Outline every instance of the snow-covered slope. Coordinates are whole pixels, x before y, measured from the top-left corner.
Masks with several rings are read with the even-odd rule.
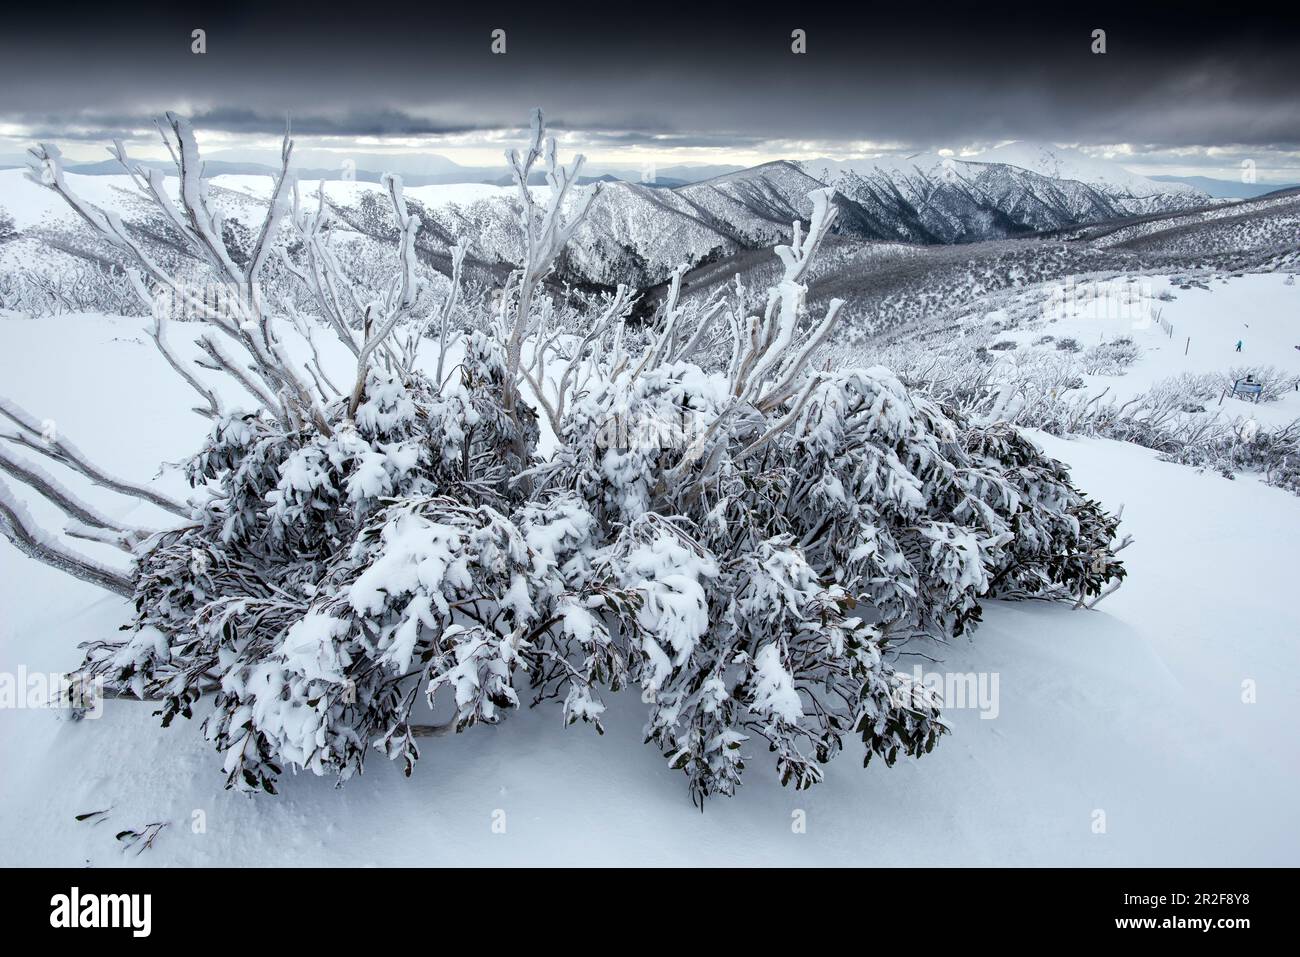
[[[504,187],[478,183],[452,184],[403,187],[407,200],[416,200],[428,209],[440,209],[452,204],[463,205],[486,199],[511,199],[517,192],[514,187]],[[365,195],[381,195],[385,192],[380,184],[360,181],[327,180],[323,183],[328,201],[341,206],[356,206]],[[222,174],[211,179],[214,186],[246,194],[264,202],[269,198],[273,182],[268,176]],[[321,183],[302,181],[300,189],[314,198]]]
[[[1038,343],[1045,332],[1057,340],[1069,337],[1085,348],[1122,337],[1130,338],[1141,350],[1139,358],[1120,375],[1083,374],[1084,387],[1091,396],[1103,391],[1121,403],[1177,376],[1211,376],[1230,382],[1233,369],[1272,369],[1271,377],[1281,383],[1300,382],[1300,285],[1285,274],[1256,274],[1220,278],[1193,285],[1170,276],[1126,277],[1103,281],[1082,281],[1063,298],[1060,285],[1030,288],[1015,298],[1017,303],[1025,303],[1049,317],[998,333],[998,338],[1016,342],[1019,348],[1004,361],[1023,360],[1036,349],[1051,356],[1056,350],[1054,343]],[[1300,392],[1288,385],[1275,401],[1256,403],[1239,398],[1214,396],[1201,415],[1226,419],[1245,415],[1272,429],[1300,418]],[[973,323],[1005,320],[1005,311],[1017,309],[1015,301]],[[1243,351],[1234,350],[1239,340]]]
[[[695,264],[749,248],[766,247],[788,237],[793,219],[807,220],[812,210],[807,193],[824,185],[789,163],[779,162],[725,175],[673,190],[617,181],[576,187],[574,196],[598,188],[598,194],[556,278],[606,285],[626,283],[642,289],[662,283],[680,263]],[[508,268],[521,258],[516,188],[467,183],[410,187],[404,194],[423,222],[417,242],[422,251],[436,258],[457,240],[469,240],[471,261]],[[20,235],[29,234],[38,249],[55,232],[88,248],[95,242],[73,212],[54,193],[26,180],[21,170],[0,171],[0,209],[8,210]],[[357,181],[303,182],[300,188],[308,203],[314,203],[321,187],[341,219],[357,233],[379,241],[392,235],[390,217],[380,184]],[[269,175],[223,174],[210,180],[214,203],[228,220],[250,226],[260,222],[273,183]],[[126,222],[146,227],[154,213],[127,176],[67,174],[73,189],[95,204],[122,215]],[[835,232],[868,239],[888,238],[894,233],[849,199],[838,196]],[[165,236],[167,227],[155,223],[144,231]]]
[[[843,167],[838,173],[828,172],[836,188],[882,220],[895,224],[899,238],[916,241],[961,242],[1009,237],[1023,233],[1112,218],[1122,213],[1106,198],[1087,185],[1073,181],[1057,180],[1005,165],[966,163],[927,154],[908,162],[857,171]]]
[[[1192,259],[1230,251],[1251,249],[1272,250],[1279,255],[1295,251],[1300,244],[1300,189],[1274,195],[1225,204],[1211,208],[1145,219],[1115,228],[1098,227],[1080,230],[1079,237],[1092,239],[1098,247],[1146,250],[1178,251]]]
[[[1115,207],[1128,214],[1141,214],[1182,209],[1206,204],[1209,200],[1208,194],[1186,183],[1156,181],[1131,172],[1117,162],[1091,157],[1075,149],[1058,147],[1044,143],[1016,142],[989,150],[968,159],[975,162],[1004,164],[1027,170],[1056,179],[1077,181],[1087,184],[1106,196]]]
[[[775,161],[682,186],[670,192],[675,205],[685,204],[704,220],[748,247],[764,247],[789,238],[791,221],[798,219],[806,224],[812,212],[811,192],[824,188],[828,184],[789,161]],[[881,240],[897,238],[893,224],[874,215],[872,211],[841,192],[834,192],[831,199],[836,215],[831,229],[833,233],[858,239]]]
[[[672,192],[624,182],[602,183],[585,222],[579,228],[566,256],[566,275],[601,284],[625,283],[641,288],[661,282],[680,262],[696,263],[712,255],[733,252],[739,247],[732,233],[712,222],[705,221],[696,209],[674,197]],[[484,195],[470,202],[447,201],[426,208],[428,225],[451,237],[466,237],[471,244],[471,251],[480,258],[514,264],[523,256],[514,189],[502,188],[498,194]],[[416,197],[423,203],[422,190],[415,190]],[[595,187],[576,187],[579,192]]]
[[[894,225],[898,236],[908,240],[949,242],[999,238],[1021,233],[1205,205],[1210,197],[1185,183],[1160,183],[1134,174],[1114,162],[1092,159],[1079,152],[1036,144],[1014,143],[976,156],[959,159],[933,153],[848,160],[815,160],[804,164],[810,173],[831,183],[879,218]]]
[[[1072,464],[1076,480],[1112,510],[1124,503],[1129,581],[1093,613],[1037,603],[991,603],[975,635],[940,649],[924,670],[998,677],[996,708],[951,708],[952,736],[923,760],[862,769],[859,750],[827,766],[827,780],[806,793],[780,788],[772,774],[752,774],[735,799],[710,801],[703,814],[691,806],[681,779],[641,737],[644,708],[630,691],[612,696],[604,736],[561,723],[558,705],[550,702],[498,726],[429,741],[411,780],[376,752],[365,775],[338,791],[331,780],[304,775],[282,779],[278,797],[230,793],[194,718],[160,731],[151,704],[113,700],[100,719],[71,723],[52,711],[6,707],[0,719],[0,863],[77,866],[278,865],[730,864],[895,866],[918,865],[1300,865],[1300,825],[1292,808],[1300,779],[1300,686],[1290,678],[1300,670],[1300,612],[1294,600],[1295,541],[1300,538],[1300,499],[1250,480],[1231,481],[1163,462],[1134,445],[1037,437],[1050,453]],[[160,459],[176,460],[193,449],[206,423],[187,411],[192,398],[146,339],[143,321],[82,316],[36,321],[0,320],[0,377],[5,390],[121,473],[146,479]],[[122,602],[23,557],[0,541],[0,673],[63,671],[80,662],[79,642],[112,635],[129,613]],[[165,821],[154,847],[137,857],[123,851],[115,832]],[[130,416],[109,417],[92,397],[107,388]],[[106,823],[76,822],[75,815],[105,809]],[[1255,704],[1242,701],[1245,681],[1256,686]],[[1105,834],[1094,831],[1097,810],[1105,812]],[[96,502],[109,501],[89,485],[82,494]],[[772,758],[755,746],[755,770]]]
[[[562,261],[556,279],[606,285],[625,283],[644,289],[663,282],[677,264],[715,262],[787,239],[791,220],[809,217],[808,192],[829,183],[837,189],[835,233],[853,240],[936,244],[967,243],[1107,223],[1112,230],[1118,220],[1201,204],[1206,198],[1183,184],[1158,183],[1133,176],[1117,166],[1064,151],[1016,152],[1005,146],[1004,155],[1055,173],[1094,176],[1096,183],[1048,175],[1006,163],[962,161],[929,153],[905,158],[795,164],[779,161],[670,189],[623,182],[604,182],[571,254]],[[477,281],[494,286],[521,255],[514,187],[469,183],[408,188],[407,197],[422,219],[418,248],[431,264],[445,262],[450,244],[468,238]],[[62,268],[83,251],[101,259],[112,252],[95,246],[77,217],[52,193],[26,181],[20,170],[0,171],[0,205],[13,219],[19,240],[0,244],[0,274],[20,268]],[[354,232],[379,243],[392,237],[379,184],[335,179],[324,183],[325,194]],[[162,239],[167,233],[125,176],[69,174],[69,182],[89,199]],[[211,180],[215,203],[227,219],[249,227],[260,221],[272,181],[263,175],[220,175]],[[1260,231],[1248,223],[1233,234],[1253,243]],[[313,202],[318,183],[304,183],[301,187]],[[1212,207],[1205,215],[1226,215],[1234,206]]]
[[[78,215],[53,191],[30,181],[24,169],[0,170],[0,206],[9,212],[20,230],[42,227],[64,226],[80,222]],[[71,189],[90,203],[125,216],[142,215],[153,208],[151,202],[142,195],[128,175],[95,175],[65,174]],[[216,178],[212,181],[214,204],[225,218],[237,219],[247,225],[258,223],[264,214],[265,196],[269,195],[271,181],[268,177],[233,176]],[[164,183],[170,195],[176,197],[178,180],[169,176]],[[369,185],[376,188],[373,184],[340,184],[345,185]]]

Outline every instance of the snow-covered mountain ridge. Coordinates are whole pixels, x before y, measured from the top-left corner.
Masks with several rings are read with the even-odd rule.
[[[670,188],[620,181],[578,187],[578,191],[600,189],[562,267],[562,279],[604,286],[624,283],[644,289],[664,281],[676,265],[713,262],[785,239],[792,219],[808,219],[808,192],[830,184],[836,191],[836,233],[853,239],[934,245],[1012,238],[1038,232],[1204,206],[1213,201],[1187,184],[1149,181],[1113,163],[1091,159],[1077,152],[1013,143],[973,159],[959,160],[934,154],[868,160],[792,162],[776,161]],[[476,183],[411,186],[407,194],[422,215],[421,246],[436,260],[460,237],[476,237],[470,257],[494,272],[509,268],[520,256],[515,188]],[[0,171],[0,202],[26,246],[51,244],[65,253],[83,228],[72,213],[16,170]],[[338,180],[324,182],[325,194],[345,222],[379,240],[384,233],[378,183]],[[270,191],[270,177],[226,174],[212,177],[232,220],[255,223]],[[131,220],[142,210],[127,176],[72,174],[84,195]],[[317,184],[302,187],[313,195]]]
[[[1132,173],[1113,162],[1092,159],[1075,150],[1064,150],[1039,144],[1014,143],[964,160],[928,152],[912,156],[849,160],[814,160],[803,164],[807,170],[896,227],[900,238],[916,242],[961,242],[1008,237],[1024,233],[1132,216],[1183,210],[1211,203],[1209,195],[1183,183],[1158,182]]]

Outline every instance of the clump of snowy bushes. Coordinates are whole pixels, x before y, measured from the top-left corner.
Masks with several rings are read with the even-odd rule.
[[[1130,338],[1122,337],[1106,343],[1100,343],[1088,349],[1083,355],[1082,361],[1083,371],[1088,374],[1113,376],[1122,375],[1141,356],[1141,350]]]
[[[427,305],[413,261],[418,218],[405,208],[399,179],[385,180],[396,223],[396,265],[385,295],[369,300],[350,289],[328,242],[327,205],[303,202],[288,172],[290,143],[262,231],[247,238],[246,265],[235,263],[207,206],[192,132],[180,117],[167,117],[181,177],[182,211],[166,198],[161,176],[127,165],[218,275],[251,293],[205,319],[203,370],[225,374],[259,403],[237,408],[169,348],[161,320],[154,325],[155,344],[198,394],[211,431],[186,468],[194,492],[185,503],[102,473],[65,439],[41,445],[36,418],[8,402],[0,405],[15,443],[176,514],[165,530],[121,528],[79,502],[50,476],[5,457],[0,466],[69,511],[74,533],[119,545],[134,561],[129,576],[94,562],[33,525],[21,504],[0,485],[0,528],[27,553],[131,598],[136,614],[123,640],[90,643],[84,668],[115,688],[160,701],[163,724],[200,712],[232,788],[272,790],[286,766],[348,779],[375,748],[413,768],[422,737],[500,722],[525,701],[562,700],[563,721],[601,728],[608,695],[634,687],[649,709],[644,736],[687,776],[693,798],[733,793],[757,747],[767,746],[782,782],[807,788],[851,735],[885,763],[929,752],[946,729],[935,694],[892,666],[892,656],[912,639],[948,639],[976,626],[984,598],[1095,600],[1122,580],[1113,517],[1071,485],[1067,471],[1003,421],[980,420],[908,388],[885,367],[814,371],[843,303],[812,317],[804,306],[807,270],[834,217],[829,189],[814,192],[812,221],[778,249],[779,279],[759,296],[737,284],[705,302],[683,302],[679,269],[649,328],[627,323],[636,296],[622,287],[569,317],[547,307],[538,292],[594,195],[573,189],[582,161],[561,167],[537,114],[527,154],[511,153],[525,253],[483,331],[448,341],[459,276],[444,303]],[[66,190],[54,152],[37,152],[38,174],[105,236],[137,259],[132,281],[145,299],[145,278],[185,294],[116,221]],[[317,314],[288,317],[253,293],[260,269],[275,256],[316,296]],[[293,330],[337,335],[357,361],[351,380],[334,381],[316,353],[304,366],[288,360],[282,337]],[[540,160],[551,190],[542,206],[525,184]]]
[[[0,309],[34,317],[101,311],[116,315],[147,315],[123,271],[98,264],[77,263],[58,269],[24,272],[0,272]]]
[[[1270,430],[1260,428],[1252,418],[1237,417],[1214,428],[1201,430],[1189,440],[1175,443],[1160,456],[1166,460],[1216,472],[1230,479],[1243,472],[1258,473],[1267,484],[1300,494],[1300,419]]]
[[[1294,392],[1300,384],[1300,376],[1290,374],[1271,365],[1266,366],[1238,366],[1230,368],[1227,372],[1217,377],[1219,387],[1229,395],[1237,383],[1248,380],[1259,385],[1262,389],[1257,398],[1258,402],[1270,402],[1279,400],[1283,395]]]
[[[1297,379],[1271,367],[1238,367],[1223,373],[1182,373],[1159,382],[1149,390],[1122,402],[1110,396],[1108,387],[1095,394],[1087,391],[1081,373],[1089,370],[1087,358],[1045,350],[1023,350],[994,363],[980,361],[980,349],[957,341],[941,345],[921,342],[896,345],[880,355],[907,386],[978,422],[1001,421],[1058,435],[1090,435],[1135,443],[1159,452],[1164,459],[1211,470],[1230,478],[1241,472],[1257,472],[1266,483],[1300,492],[1300,420],[1272,428],[1262,428],[1246,410],[1252,406],[1230,395],[1233,384],[1249,375],[1264,386],[1260,401],[1274,401],[1297,386]],[[1123,338],[1110,343],[1126,356],[1134,352]]]

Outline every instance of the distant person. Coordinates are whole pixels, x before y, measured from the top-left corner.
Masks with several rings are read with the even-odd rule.
[[[1242,352],[1243,344],[1243,340],[1239,340],[1236,344],[1235,351],[1238,353]]]

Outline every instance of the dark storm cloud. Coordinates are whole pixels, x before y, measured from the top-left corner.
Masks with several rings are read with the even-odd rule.
[[[890,141],[926,145],[1027,138],[1094,143],[1127,142],[1158,146],[1300,143],[1300,33],[1293,22],[1259,13],[1207,14],[1181,3],[1150,13],[1093,5],[1079,12],[991,7],[986,12],[922,2],[891,13],[871,4],[790,12],[777,19],[733,4],[718,13],[636,3],[564,6],[573,16],[564,21],[555,8],[447,12],[434,3],[404,10],[399,3],[280,15],[267,5],[153,12],[142,23],[69,9],[56,20],[11,18],[0,42],[0,119],[25,125],[142,128],[153,111],[188,108],[203,127],[234,132],[278,132],[288,111],[298,131],[326,135],[425,135],[520,127],[532,105],[544,105],[557,128],[590,132],[606,143],[732,146],[777,139]],[[790,29],[806,29],[809,53],[789,53]],[[207,29],[208,54],[190,54],[190,30]],[[507,29],[508,54],[489,53],[489,32]],[[1108,53],[1098,56],[1089,50],[1093,28],[1107,30]]]
[[[651,146],[662,149],[681,148],[741,148],[756,147],[768,141],[769,137],[732,133],[688,133],[636,130],[611,132],[601,128],[599,122],[593,130],[583,123],[570,123],[563,118],[547,117],[548,125],[554,128],[582,132],[584,142],[601,147],[615,148],[629,146]]]
[[[369,110],[357,109],[338,116],[292,113],[292,129],[299,133],[318,135],[382,136],[420,136],[458,134],[476,131],[482,128],[472,124],[441,123],[399,110],[377,108]],[[286,116],[229,107],[196,111],[191,117],[197,125],[231,132],[264,133],[284,132]]]
[[[242,108],[219,107],[191,111],[188,116],[200,128],[236,133],[275,134],[284,133],[288,119],[294,133],[327,136],[424,136],[468,133],[482,129],[474,125],[437,123],[396,110],[359,111],[337,117],[298,113],[276,115]],[[36,137],[58,136],[74,140],[101,141],[152,128],[149,113],[81,113],[71,116],[48,113],[32,114],[19,112],[7,115],[8,121],[21,123]]]

